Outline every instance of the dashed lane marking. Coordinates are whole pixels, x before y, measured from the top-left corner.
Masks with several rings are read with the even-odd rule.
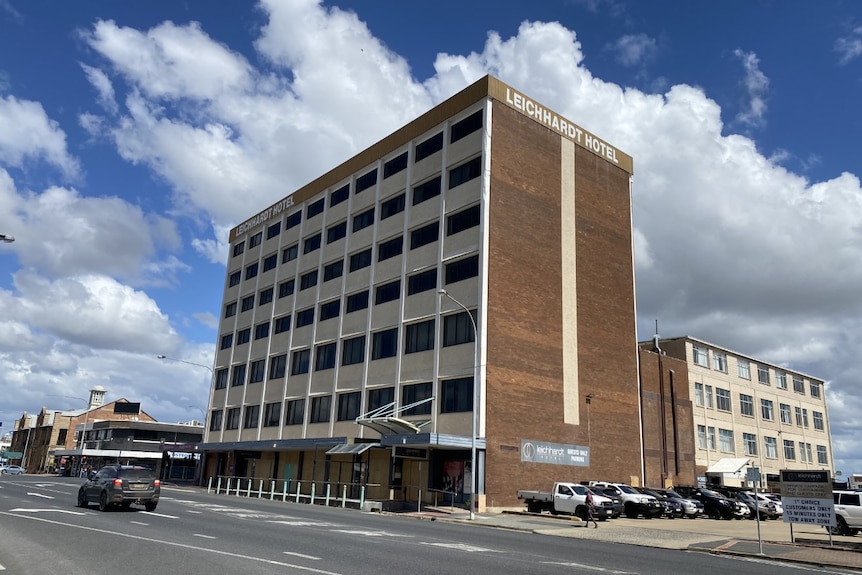
[[[422,544],[438,547],[467,552],[500,552],[502,551],[459,543],[424,543]]]
[[[286,551],[282,554],[294,556],[307,559],[314,560],[319,560],[322,558],[318,557],[304,554],[293,552]]]

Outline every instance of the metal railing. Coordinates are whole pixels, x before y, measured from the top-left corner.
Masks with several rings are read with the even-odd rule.
[[[276,500],[344,507],[351,506],[363,507],[366,501],[367,487],[379,487],[379,484],[366,484],[286,479],[271,479],[228,476],[217,476],[208,478],[207,487],[208,493],[250,497],[261,499]]]

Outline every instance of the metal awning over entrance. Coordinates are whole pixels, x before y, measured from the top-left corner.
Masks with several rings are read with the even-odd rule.
[[[326,455],[334,455],[338,454],[345,455],[360,455],[364,453],[368,450],[375,447],[380,447],[380,443],[356,443],[352,444],[342,444],[334,447],[325,452]]]
[[[355,423],[371,428],[382,436],[388,435],[419,434],[422,428],[432,420],[410,421],[399,417],[405,412],[433,400],[431,397],[397,408],[394,401],[360,416],[355,419]]]
[[[708,468],[706,473],[737,473],[750,463],[750,458],[722,458]]]

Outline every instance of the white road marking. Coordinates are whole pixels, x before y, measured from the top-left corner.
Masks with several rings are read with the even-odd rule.
[[[113,536],[149,542],[207,553],[273,565],[281,566],[323,575],[343,575],[339,573],[322,570],[300,565],[229,552],[221,550],[202,547],[164,540],[122,533],[114,531],[96,528],[25,515],[16,515],[10,512],[0,511],[0,515],[10,516],[48,523],[65,527],[100,533],[109,536]]]
[[[195,514],[202,514],[202,512],[201,511],[193,510],[187,510],[188,513]]]
[[[154,516],[167,518],[176,519],[180,519],[178,518],[180,517],[171,515],[152,512],[143,511],[143,513],[145,513],[149,516]]]
[[[215,539],[218,537],[201,534],[194,533],[196,534],[193,534],[194,537],[198,537],[208,539]]]
[[[38,493],[28,492],[27,491],[27,495],[30,496],[39,497],[47,499],[54,499],[54,497]]]
[[[299,526],[322,527],[328,527],[333,525],[332,523],[320,522],[305,521],[299,520],[271,520],[267,523],[272,523],[283,524],[293,526]]]
[[[635,572],[631,572],[586,565],[570,562],[554,562],[544,561],[543,564],[558,565],[572,567],[577,567],[581,569],[617,575],[636,575]]]
[[[428,545],[447,548],[450,549],[468,552],[501,552],[501,551],[488,548],[484,548],[465,544],[455,543],[422,543]]]
[[[147,523],[136,521],[130,521],[131,524],[135,524],[145,526],[149,526],[149,523]]]
[[[9,509],[10,513],[15,512],[35,513],[48,512],[61,513],[77,515],[84,515],[84,512],[80,512],[68,510],[58,509],[34,509],[17,508],[13,509]]]
[[[359,535],[371,537],[381,537],[385,536],[390,537],[404,537],[411,538],[414,536],[393,533],[389,533],[384,531],[375,531],[355,530],[339,529],[335,529],[331,531],[342,533],[355,535]]]
[[[309,555],[293,552],[291,552],[285,551],[284,554],[303,558],[313,560],[319,560],[322,558]]]

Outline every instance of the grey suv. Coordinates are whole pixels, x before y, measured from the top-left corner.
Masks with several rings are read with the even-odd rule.
[[[158,503],[160,492],[160,482],[156,475],[154,470],[148,467],[136,465],[110,465],[102,468],[97,472],[91,472],[87,479],[79,489],[77,499],[78,506],[87,508],[92,501],[98,503],[100,511],[107,511],[112,507],[118,505],[128,509],[132,503],[143,505],[147,511],[154,511]]]

